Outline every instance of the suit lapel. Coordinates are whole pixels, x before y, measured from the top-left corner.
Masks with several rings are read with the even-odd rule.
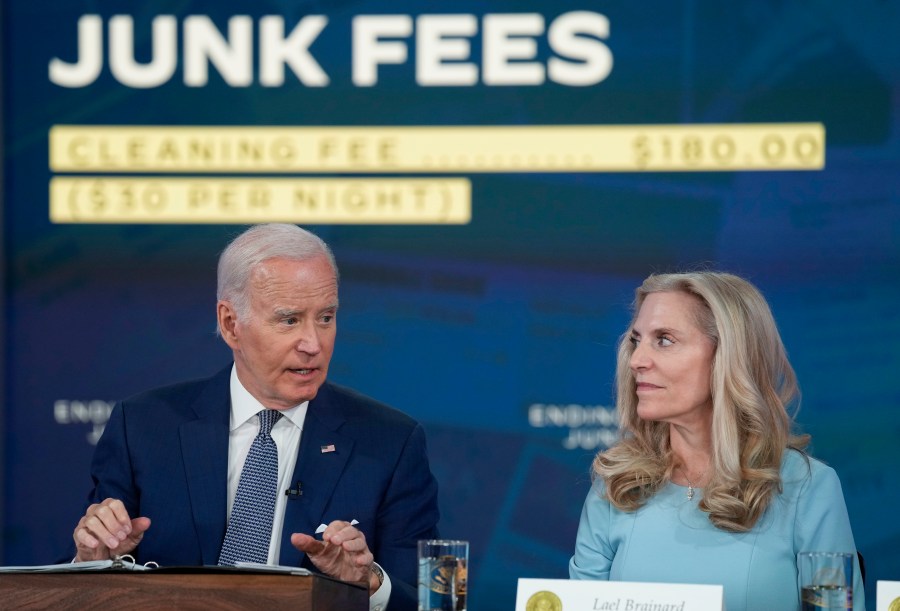
[[[227,500],[227,470],[230,412],[230,398],[229,385],[231,368],[228,367],[214,377],[192,406],[198,418],[181,424],[179,431],[195,529],[199,536],[203,565],[216,565],[226,526]]]
[[[339,433],[339,428],[346,422],[339,405],[333,401],[330,387],[326,382],[309,406],[293,476],[291,483],[301,482],[303,495],[287,499],[279,562],[283,564],[297,566],[305,556],[290,544],[290,535],[295,532],[313,535],[320,524],[336,519],[350,520],[354,516],[325,516],[327,506],[354,447],[354,440]]]

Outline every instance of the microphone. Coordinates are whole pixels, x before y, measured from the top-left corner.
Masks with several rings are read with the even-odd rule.
[[[302,482],[298,480],[294,486],[285,491],[285,495],[291,500],[296,499],[303,495],[302,488]]]

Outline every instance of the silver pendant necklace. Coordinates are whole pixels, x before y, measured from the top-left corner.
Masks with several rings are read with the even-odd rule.
[[[679,467],[679,469],[687,481],[688,483],[688,489],[686,494],[687,500],[692,500],[694,496],[695,487],[691,480],[688,476],[686,471],[683,468]],[[701,480],[705,472],[700,474],[700,478]]]

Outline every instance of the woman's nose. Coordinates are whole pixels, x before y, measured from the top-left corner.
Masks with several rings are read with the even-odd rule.
[[[629,365],[632,370],[645,369],[650,366],[650,359],[641,341],[635,341],[635,345],[630,360]]]

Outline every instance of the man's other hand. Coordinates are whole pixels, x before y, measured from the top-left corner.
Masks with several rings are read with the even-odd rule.
[[[151,523],[149,518],[143,517],[131,519],[121,500],[107,498],[101,503],[91,505],[74,530],[73,537],[77,552],[75,562],[108,559],[115,555],[129,554],[137,547]]]

